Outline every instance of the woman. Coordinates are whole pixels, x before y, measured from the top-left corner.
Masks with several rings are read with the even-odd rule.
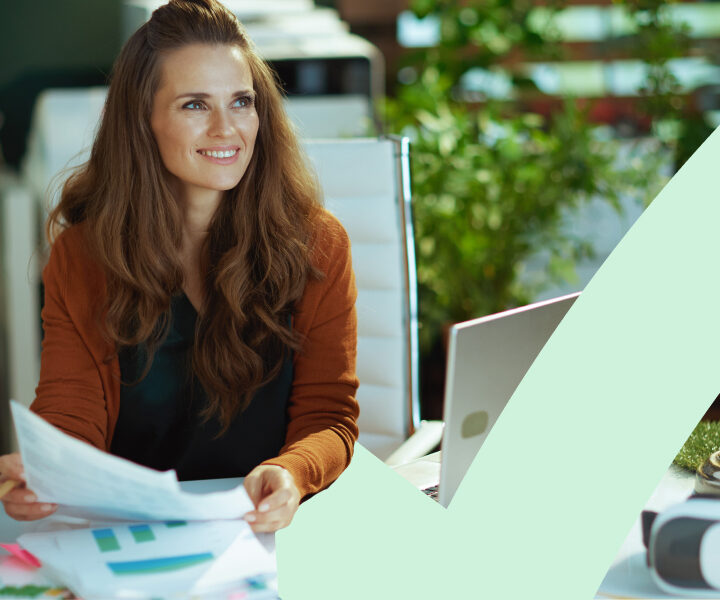
[[[171,0],[130,38],[116,62],[101,123],[88,163],[71,176],[47,225],[52,251],[45,273],[44,333],[40,382],[32,409],[62,430],[100,448],[157,469],[176,468],[180,480],[241,476],[256,509],[245,516],[256,531],[272,531],[288,525],[302,498],[328,486],[349,463],[357,433],[354,285],[347,237],[340,224],[319,207],[317,186],[306,168],[271,71],[255,53],[234,16],[215,0]],[[2,498],[7,513],[17,519],[37,519],[52,513],[54,506],[38,503],[31,491],[20,486]],[[18,455],[0,457],[2,479],[23,477]]]

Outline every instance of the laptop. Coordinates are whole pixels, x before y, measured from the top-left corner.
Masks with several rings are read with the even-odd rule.
[[[440,473],[436,499],[444,506],[448,506],[464,476],[491,429],[522,379],[543,347],[578,296],[580,292],[528,305],[454,325],[450,331],[444,406],[444,427]],[[434,497],[434,491],[429,488],[425,492]]]

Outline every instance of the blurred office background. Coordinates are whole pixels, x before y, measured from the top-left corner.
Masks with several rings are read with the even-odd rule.
[[[225,2],[241,17],[260,50],[277,70],[288,94],[288,109],[305,138],[359,136],[392,133],[411,136],[423,361],[421,370],[423,418],[441,417],[444,331],[448,324],[583,287],[662,185],[720,122],[720,2],[574,1],[560,4],[517,0],[478,2],[471,0],[238,0]],[[160,2],[141,0],[40,0],[30,3],[0,0],[0,298],[0,452],[9,449],[7,397],[31,402],[38,370],[40,290],[38,276],[44,257],[42,225],[55,173],[82,160],[85,155],[69,148],[88,147],[94,128],[87,116],[99,114],[110,67],[124,40]]]

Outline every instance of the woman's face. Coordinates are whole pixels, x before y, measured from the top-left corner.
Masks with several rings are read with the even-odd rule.
[[[179,184],[179,190],[185,200],[195,197],[206,196],[208,191],[217,192],[213,197],[219,197],[222,191],[234,188],[243,177],[253,152],[259,121],[254,102],[255,96],[250,68],[241,49],[233,45],[192,44],[173,51],[164,56],[160,65],[160,84],[154,98],[151,117],[151,126],[163,163]]]

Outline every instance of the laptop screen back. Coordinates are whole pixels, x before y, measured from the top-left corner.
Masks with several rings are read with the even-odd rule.
[[[577,293],[457,324],[452,327],[450,335],[444,406],[445,425],[442,446],[442,458],[438,497],[440,503],[447,507],[469,467],[497,419],[527,371],[579,294]]]

